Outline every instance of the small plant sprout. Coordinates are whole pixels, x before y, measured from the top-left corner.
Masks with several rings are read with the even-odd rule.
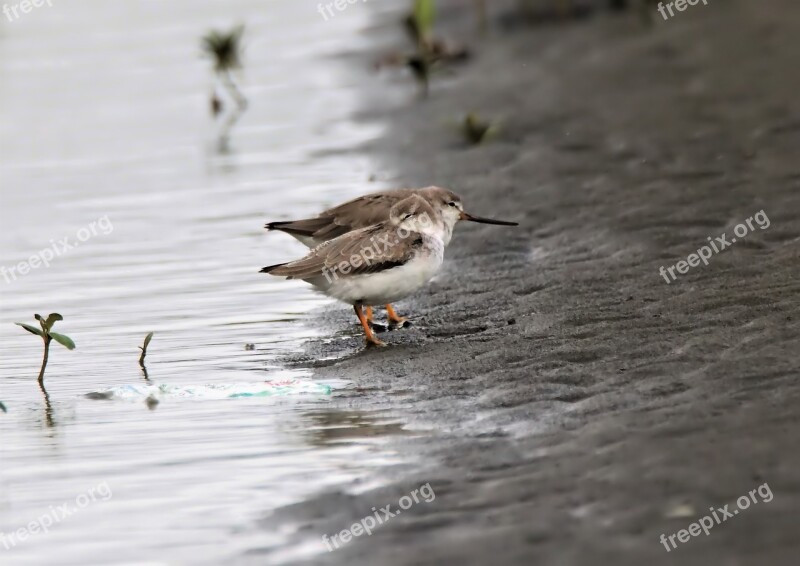
[[[434,37],[434,27],[436,16],[436,0],[413,0],[411,12],[403,20],[403,24],[408,34],[415,44],[415,51],[412,55],[393,54],[385,57],[377,63],[376,68],[380,70],[383,66],[408,67],[419,85],[421,98],[427,97],[429,89],[431,74],[439,64],[460,63],[467,61],[471,55],[470,51],[466,46],[453,43]],[[479,0],[478,8],[484,6]]]
[[[202,38],[201,45],[205,54],[213,60],[214,72],[232,96],[242,107],[246,106],[246,100],[234,83],[231,76],[232,72],[241,69],[242,65],[241,58],[241,41],[244,31],[244,27],[240,25],[229,32],[224,32],[212,30]]]
[[[48,362],[50,343],[54,340],[68,349],[72,351],[75,347],[75,343],[68,336],[58,333],[52,332],[52,328],[57,321],[63,320],[63,317],[57,313],[52,313],[45,318],[38,314],[35,314],[35,318],[39,322],[40,328],[35,327],[24,323],[15,323],[29,332],[42,337],[44,344],[44,350],[42,363],[38,379],[40,387],[44,388],[44,377],[46,366]]]
[[[0,403],[0,410],[2,410],[5,414],[7,411],[7,410],[5,406],[1,401]]]
[[[421,52],[413,55],[407,55],[400,53],[393,53],[384,57],[376,63],[375,67],[377,71],[385,67],[407,67],[417,82],[419,87],[419,94],[422,99],[428,95],[431,71],[434,61],[428,52]]]
[[[443,40],[434,36],[434,30],[436,15],[435,0],[415,0],[412,12],[405,20],[405,26],[410,36],[415,42],[418,53],[427,57],[430,62],[460,62],[469,58],[470,54],[466,47]],[[478,0],[478,7],[485,18],[485,0]]]
[[[424,98],[427,97],[430,89],[430,83],[431,63],[429,57],[424,53],[411,56],[407,59],[407,65],[411,70],[419,85],[420,91],[420,97]]]
[[[233,77],[233,72],[242,68],[242,38],[244,31],[244,27],[240,25],[227,32],[215,30],[209,32],[201,39],[201,46],[204,54],[212,60],[214,75],[218,81],[236,103],[236,110],[232,112],[222,128],[221,139],[222,143],[226,140],[229,132],[238,120],[242,112],[247,108],[248,102],[238,87]],[[223,111],[224,105],[215,88],[212,92],[210,103],[213,117],[218,117]]]
[[[491,122],[482,121],[475,113],[471,112],[464,117],[461,126],[462,134],[466,142],[472,145],[477,145],[486,141],[496,134],[499,127]]]
[[[146,364],[144,364],[147,353],[147,348],[154,334],[153,332],[149,332],[146,336],[144,340],[143,346],[139,347],[141,354],[139,359],[139,363],[140,367],[144,368]]]
[[[435,5],[435,0],[414,0],[413,9],[409,24],[409,28],[413,36],[416,36],[420,48],[423,50],[432,39],[433,30],[436,12]]]

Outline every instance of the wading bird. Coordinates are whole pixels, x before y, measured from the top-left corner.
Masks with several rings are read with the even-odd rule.
[[[437,219],[441,222],[443,230],[442,237],[445,247],[449,244],[456,224],[461,220],[482,223],[516,227],[517,223],[474,216],[464,211],[462,198],[454,192],[441,187],[431,186],[417,189],[407,188],[371,193],[354,199],[324,211],[315,217],[298,220],[269,222],[265,228],[284,232],[292,236],[308,247],[313,248],[323,243],[352,231],[368,227],[385,221],[389,218],[392,207],[413,195],[421,197],[427,201]],[[405,323],[406,319],[398,315],[388,300],[385,304],[390,324],[397,325]],[[367,320],[372,322],[372,306],[367,304]]]
[[[303,259],[262,268],[261,272],[290,279],[302,279],[326,295],[353,306],[364,331],[368,345],[381,346],[386,345],[376,337],[362,308],[390,303],[409,296],[427,283],[439,269],[443,261],[445,225],[428,201],[417,195],[413,194],[391,206],[387,219],[371,226],[350,231],[316,246]]]

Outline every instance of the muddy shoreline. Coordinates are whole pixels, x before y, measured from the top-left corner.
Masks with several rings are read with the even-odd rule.
[[[414,328],[386,334],[390,348],[364,351],[349,308],[333,309],[316,322],[332,335],[286,363],[313,368],[318,379],[347,377],[360,392],[333,399],[333,405],[395,415],[417,434],[398,437],[392,445],[415,464],[397,468],[394,484],[357,495],[330,493],[265,517],[264,529],[297,524],[296,545],[315,544],[426,483],[436,491],[435,501],[415,506],[368,536],[361,536],[336,551],[296,562],[322,564],[793,564],[800,549],[794,526],[800,517],[799,359],[800,169],[797,154],[800,131],[800,7],[787,0],[739,1],[689,11],[646,32],[635,18],[601,16],[577,23],[517,29],[477,39],[470,21],[454,19],[448,32],[475,45],[476,59],[434,83],[430,99],[412,104],[409,84],[388,80],[369,88],[363,120],[390,123],[389,133],[369,148],[398,186],[444,185],[458,191],[474,213],[520,221],[517,229],[475,225],[458,227],[441,275],[424,291],[399,306],[416,321]],[[766,482],[775,496],[667,553],[658,538],[684,529],[713,507],[729,504]],[[770,221],[669,284],[658,274],[761,210]],[[445,122],[471,110],[502,121],[502,134],[490,144],[466,148]],[[400,41],[385,13],[374,31],[377,51]]]

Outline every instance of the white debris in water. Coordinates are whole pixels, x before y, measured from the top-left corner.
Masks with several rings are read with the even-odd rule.
[[[205,399],[223,399],[247,397],[257,397],[302,394],[329,395],[333,389],[328,385],[308,380],[288,379],[255,383],[209,384],[208,385],[190,386],[143,384],[128,384],[112,388],[108,390],[90,393],[86,396],[95,399],[123,399],[138,400],[144,398],[162,399],[166,397],[200,398]]]

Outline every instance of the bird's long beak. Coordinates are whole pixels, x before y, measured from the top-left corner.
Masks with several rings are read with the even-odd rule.
[[[492,219],[474,216],[462,211],[461,214],[460,219],[474,222],[479,223],[498,225],[511,226],[516,226],[520,225],[516,222],[512,222]]]

